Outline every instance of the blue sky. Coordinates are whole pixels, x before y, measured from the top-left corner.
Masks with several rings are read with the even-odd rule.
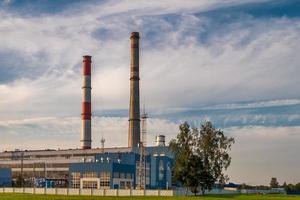
[[[300,165],[299,151],[300,133],[300,64],[300,2],[296,0],[213,0],[207,1],[191,0],[187,1],[173,0],[156,1],[136,0],[129,1],[111,0],[100,1],[50,0],[34,0],[30,1],[2,0],[0,7],[0,150],[55,148],[73,148],[79,146],[81,91],[81,67],[82,55],[89,54],[93,56],[93,147],[100,146],[100,140],[103,135],[106,139],[106,146],[125,146],[127,142],[127,118],[129,98],[129,36],[132,31],[141,31],[141,99],[150,114],[148,144],[153,144],[155,134],[165,134],[169,140],[176,135],[178,124],[186,120],[198,128],[203,121],[210,120],[227,134],[235,137],[236,141],[232,151],[233,161],[228,173],[232,181],[253,184],[268,184],[270,177],[275,176],[282,182],[299,182],[298,169]]]

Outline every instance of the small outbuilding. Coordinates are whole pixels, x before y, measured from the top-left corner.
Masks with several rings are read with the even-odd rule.
[[[229,183],[225,185],[224,186],[224,190],[231,191],[237,191],[239,187],[240,186],[236,184],[229,182],[231,183]]]

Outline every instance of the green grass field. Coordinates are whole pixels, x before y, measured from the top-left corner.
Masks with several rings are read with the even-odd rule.
[[[173,199],[180,200],[185,200],[189,199],[198,200],[300,200],[300,196],[277,195],[208,195],[204,197],[101,197],[79,196],[67,196],[45,195],[41,195],[23,194],[19,194],[3,193],[5,194],[0,194],[0,199],[7,200],[40,200],[38,199],[47,200],[101,200],[114,200],[118,199],[125,200],[157,200],[155,199],[162,200],[169,200]]]

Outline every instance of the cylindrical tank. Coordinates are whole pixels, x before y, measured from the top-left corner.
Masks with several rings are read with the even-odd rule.
[[[160,135],[156,136],[155,140],[156,146],[165,146],[165,135]]]

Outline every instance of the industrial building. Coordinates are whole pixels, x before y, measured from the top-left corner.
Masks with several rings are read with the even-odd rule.
[[[92,57],[88,55],[83,56],[82,117],[82,126],[80,136],[80,149],[56,150],[22,150],[8,151],[0,153],[0,183],[7,184],[24,187],[59,187],[82,188],[96,188],[101,189],[116,188],[123,189],[128,188],[147,189],[167,189],[172,186],[171,171],[173,163],[172,154],[169,149],[165,144],[165,137],[161,135],[156,136],[156,146],[146,147],[146,129],[147,116],[146,112],[140,113],[139,68],[139,42],[140,36],[138,32],[132,32],[130,37],[131,45],[130,74],[130,92],[128,136],[128,147],[108,148],[104,148],[104,139],[102,139],[102,148],[92,148],[92,143],[91,139],[92,131],[91,127],[92,119],[92,107],[91,94]]]

